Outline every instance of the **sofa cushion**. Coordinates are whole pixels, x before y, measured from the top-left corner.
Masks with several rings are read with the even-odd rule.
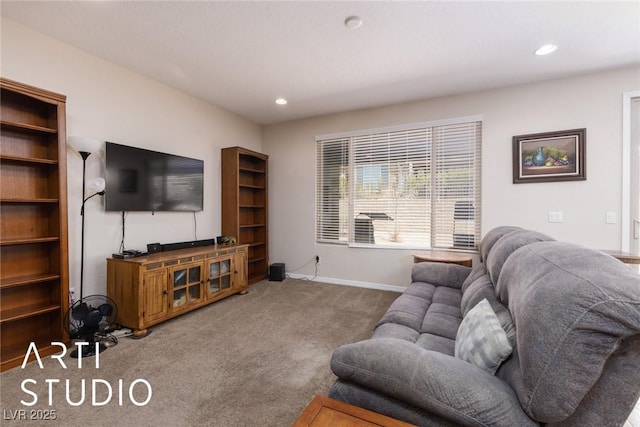
[[[485,262],[488,254],[491,250],[494,244],[503,236],[509,233],[515,231],[519,231],[523,229],[516,226],[500,226],[492,229],[485,234],[482,239],[479,245],[479,257],[481,262]]]
[[[437,286],[431,283],[413,282],[406,289],[390,306],[378,323],[374,331],[373,338],[398,338],[414,343],[425,349],[437,351],[450,355],[454,355],[455,340],[459,325],[462,320],[462,315],[460,310],[461,294],[459,287],[463,279],[461,277],[457,287],[451,287],[444,285]],[[437,272],[445,270],[436,267]],[[467,274],[470,269],[466,269]]]
[[[508,338],[491,306],[487,300],[483,299],[465,315],[458,330],[455,346],[455,357],[459,358],[473,364],[489,373],[494,374],[500,365],[512,352],[512,347],[509,342]]]
[[[335,375],[342,380],[371,390],[375,392],[412,405],[422,412],[435,415],[458,425],[489,426],[537,426],[538,424],[525,415],[514,392],[505,382],[461,360],[433,351],[428,351],[405,341],[386,338],[367,340],[339,347],[333,354],[331,361],[331,368]]]
[[[494,286],[486,271],[484,264],[479,264],[474,267],[474,271],[469,276],[470,280],[463,285],[462,289],[463,293],[461,301],[461,309],[463,317],[475,306],[484,298],[489,302],[501,325],[507,334],[509,342],[512,347],[516,345],[515,336],[515,328],[508,308],[497,299]]]
[[[412,282],[424,282],[432,284],[435,286],[445,286],[460,289],[461,285],[464,281],[471,271],[470,267],[454,264],[435,262],[422,262],[413,264],[411,275]]]
[[[537,242],[544,241],[552,241],[552,238],[540,232],[528,230],[517,230],[506,234],[496,241],[492,247],[486,258],[486,267],[492,282],[497,286],[502,267],[511,254],[521,247]],[[506,301],[501,299],[498,291],[498,299],[504,303]]]
[[[517,346],[512,357],[504,363],[497,374],[511,385],[518,395],[524,409],[531,417],[545,423],[559,422],[572,415],[610,367],[609,359],[629,341],[640,335],[640,276],[622,263],[601,252],[562,242],[540,242],[527,245],[514,252],[504,263],[497,286],[501,299],[507,302],[516,327]],[[616,393],[638,393],[637,381],[634,390],[610,390],[605,394],[610,397]],[[640,361],[640,355],[635,355],[636,367]]]
[[[465,315],[483,299],[491,300],[492,299],[497,299],[495,295],[495,288],[488,275],[484,264],[478,264],[469,276],[470,280],[466,280],[462,287],[461,310],[464,317]]]

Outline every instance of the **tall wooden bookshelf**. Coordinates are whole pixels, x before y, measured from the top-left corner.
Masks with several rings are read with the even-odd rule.
[[[248,258],[248,283],[253,284],[268,277],[268,272],[268,156],[254,151],[239,147],[222,148],[222,234],[226,236],[235,236],[239,245],[245,244],[249,245]]]
[[[68,307],[68,261],[66,171],[66,96],[5,79],[0,77],[0,163],[0,370],[5,370],[21,364],[31,342],[35,343],[41,357],[61,350],[51,342],[68,342],[68,337],[63,327],[63,319]]]

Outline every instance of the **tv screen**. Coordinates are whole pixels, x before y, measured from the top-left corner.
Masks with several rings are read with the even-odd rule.
[[[199,211],[203,210],[203,172],[204,162],[200,160],[117,144],[112,142],[106,142],[106,168],[105,211]]]

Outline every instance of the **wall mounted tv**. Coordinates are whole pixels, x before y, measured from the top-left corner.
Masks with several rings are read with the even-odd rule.
[[[184,211],[191,212],[203,210],[203,170],[204,162],[200,160],[117,144],[112,142],[106,142],[106,176],[105,211]]]

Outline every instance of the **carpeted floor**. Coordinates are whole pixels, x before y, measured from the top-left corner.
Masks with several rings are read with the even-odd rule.
[[[82,368],[78,368],[76,359],[64,357],[68,369],[63,369],[57,361],[49,358],[43,359],[44,370],[35,363],[0,374],[0,404],[2,425],[127,426],[290,426],[316,393],[325,394],[334,379],[329,367],[330,354],[341,344],[368,338],[375,324],[398,294],[392,292],[287,279],[282,282],[261,282],[250,287],[248,294],[233,296],[152,328],[152,333],[141,340],[121,338],[118,345],[99,354],[99,369],[95,365],[95,358],[84,359]],[[27,420],[55,416],[55,421],[10,420],[23,415]],[[150,385],[152,395],[149,402],[143,405],[149,394],[143,379]],[[67,400],[67,390],[70,402],[81,402],[84,388],[84,403],[73,407]],[[19,401],[32,402],[37,399],[35,406],[24,406]],[[26,392],[22,390],[21,383],[26,380],[36,381],[25,383]],[[109,400],[109,386],[113,392]]]

